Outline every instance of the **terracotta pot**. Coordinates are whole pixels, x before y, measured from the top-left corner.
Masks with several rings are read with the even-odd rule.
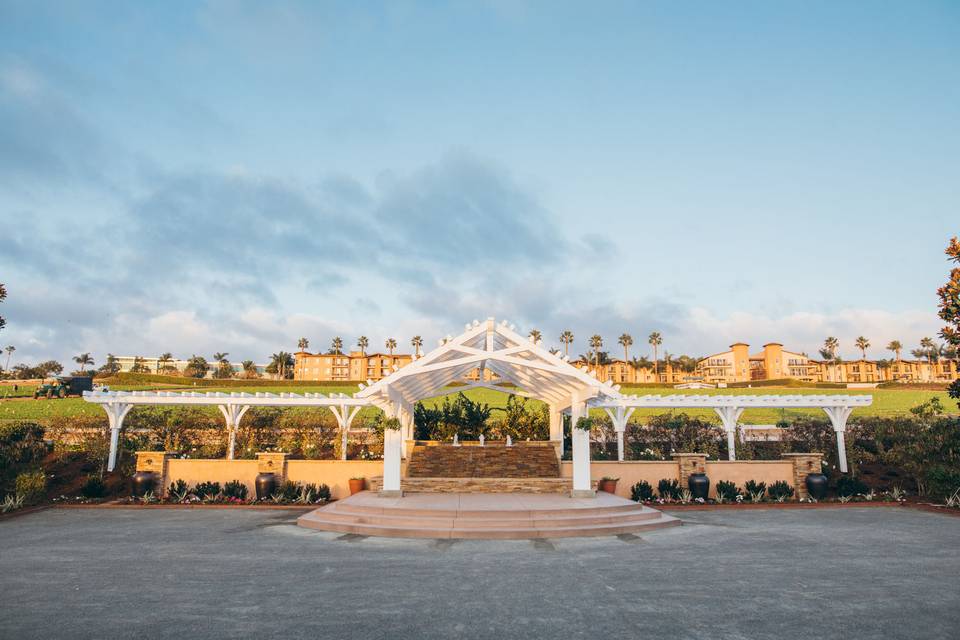
[[[703,473],[693,473],[688,476],[688,487],[693,499],[702,498],[700,499],[706,500],[709,494],[710,484],[709,478]]]
[[[261,473],[256,476],[255,482],[256,494],[257,500],[266,500],[270,498],[276,489],[276,477],[274,473]]]
[[[828,485],[828,481],[827,476],[821,473],[812,473],[807,475],[805,481],[806,487],[811,497],[819,501],[824,499],[826,497]]]
[[[365,478],[359,478],[355,479],[349,479],[349,487],[351,495],[352,495],[364,490],[365,486]]]
[[[618,480],[602,479],[598,481],[598,490],[613,494],[615,494]]]
[[[145,471],[137,471],[132,478],[132,495],[139,497],[154,489],[156,485],[157,478],[155,472]]]

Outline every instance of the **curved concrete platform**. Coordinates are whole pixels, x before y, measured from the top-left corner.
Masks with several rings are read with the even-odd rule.
[[[546,494],[415,494],[397,498],[387,498],[365,491],[305,514],[297,520],[300,526],[326,531],[385,537],[429,538],[517,539],[602,536],[636,533],[682,524],[680,520],[634,502],[606,493],[599,493],[596,498],[575,498]]]

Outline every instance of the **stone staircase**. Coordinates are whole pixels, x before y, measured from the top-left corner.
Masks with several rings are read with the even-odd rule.
[[[363,492],[303,515],[297,520],[300,526],[324,531],[374,536],[413,538],[521,539],[602,536],[640,533],[660,528],[681,525],[679,520],[648,507],[608,494],[601,494],[592,499],[576,499],[554,495],[510,495],[492,496],[445,494],[422,494],[393,499],[376,497],[372,492]]]
[[[418,442],[412,450],[406,474],[408,479],[427,478],[560,478],[560,468],[555,449],[550,443],[517,443],[510,448],[499,442],[488,443],[483,446],[470,445],[455,447],[451,445],[434,443],[426,444]]]

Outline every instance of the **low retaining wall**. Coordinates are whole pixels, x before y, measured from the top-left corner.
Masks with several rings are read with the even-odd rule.
[[[795,488],[794,500],[807,494],[804,484],[809,468],[796,469],[797,464],[805,464],[811,455],[819,460],[821,454],[811,454],[803,460],[790,459],[762,461],[707,461],[702,455],[699,464],[710,480],[710,498],[715,497],[717,482],[721,480],[731,481],[741,488],[748,479],[763,482],[769,486],[778,481],[784,481]],[[615,495],[630,498],[631,487],[638,482],[646,480],[656,491],[658,482],[663,479],[685,480],[686,474],[681,477],[680,460],[668,461],[591,461],[591,479],[595,483],[604,477],[619,478]],[[561,463],[561,477],[572,478],[572,462],[566,461]],[[691,454],[680,454],[688,462]]]

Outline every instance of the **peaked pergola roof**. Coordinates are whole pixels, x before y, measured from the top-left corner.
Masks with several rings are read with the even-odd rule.
[[[457,337],[444,339],[439,347],[375,383],[364,385],[354,397],[368,399],[372,404],[400,403],[410,406],[420,400],[440,394],[452,383],[462,383],[467,387],[482,387],[506,390],[484,381],[484,371],[490,371],[498,377],[500,382],[512,384],[518,388],[517,394],[538,398],[560,409],[569,408],[574,398],[581,402],[589,400],[612,400],[619,397],[618,387],[609,382],[603,383],[587,372],[572,365],[564,358],[550,352],[517,333],[505,320],[497,324],[493,317],[466,325],[464,333]],[[479,368],[480,374],[478,381],[467,380],[468,373]]]

